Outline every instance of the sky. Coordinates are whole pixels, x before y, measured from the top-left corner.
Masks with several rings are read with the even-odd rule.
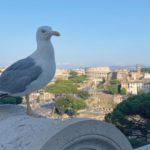
[[[93,66],[134,65],[138,63],[149,67],[150,63],[149,55],[150,57],[150,0],[123,0],[125,1],[117,0],[12,0],[14,1],[6,0],[0,0],[0,66],[6,67],[12,63],[29,55],[36,49],[35,33],[37,28],[42,25],[46,25],[50,26],[61,33],[61,37],[54,37],[51,39],[55,49],[56,61],[58,67],[69,67],[76,66],[80,67],[87,66]]]

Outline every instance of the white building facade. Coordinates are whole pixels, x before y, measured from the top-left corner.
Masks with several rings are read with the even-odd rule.
[[[149,93],[150,91],[150,81],[146,80],[139,80],[135,81],[130,81],[128,84],[128,93],[130,93],[135,95],[139,93],[140,92]]]

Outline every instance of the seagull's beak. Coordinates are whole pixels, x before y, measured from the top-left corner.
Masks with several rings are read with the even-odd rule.
[[[56,31],[51,31],[51,35],[60,36],[60,33]]]

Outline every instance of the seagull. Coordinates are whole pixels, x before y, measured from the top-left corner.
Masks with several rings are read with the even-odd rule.
[[[58,36],[60,36],[60,33],[56,31],[53,31],[51,27],[47,26],[43,26],[39,27],[36,33],[37,49],[29,56],[16,62],[9,67],[1,74],[0,79],[0,97],[14,96],[18,96],[22,97],[25,96],[27,107],[27,113],[28,115],[32,115],[32,111],[29,100],[29,95],[33,92],[38,90],[42,88],[50,82],[53,78],[55,74],[56,69],[55,58],[54,49],[52,44],[50,40],[53,35]]]

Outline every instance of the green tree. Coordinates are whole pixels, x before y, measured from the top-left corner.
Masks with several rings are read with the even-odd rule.
[[[78,86],[71,81],[69,80],[59,80],[61,81],[56,81],[55,84],[52,84],[46,87],[45,90],[48,92],[56,94],[74,94],[78,92],[77,87]]]
[[[102,80],[102,82],[101,80],[97,86],[98,89],[104,89],[104,85],[103,84],[105,83],[105,79]]]
[[[108,87],[106,89],[112,94],[118,94],[119,92],[119,81],[116,79],[112,80],[110,80]]]
[[[78,98],[70,97],[72,96],[67,96],[65,97],[59,97],[58,100],[57,98],[55,102],[56,112],[57,113],[60,115],[62,115],[66,113],[67,115],[68,111],[69,110],[71,110],[72,111],[72,115],[76,115],[77,111],[81,109],[84,109],[86,106],[85,102],[84,101],[84,100]]]
[[[80,75],[82,76],[77,76],[73,78],[68,79],[70,80],[74,83],[81,83],[86,80],[86,76],[84,75]]]
[[[112,80],[110,80],[110,84],[113,85],[119,84],[119,81],[116,79]]]
[[[69,79],[74,78],[78,76],[77,72],[76,72],[72,70],[71,70],[69,74]]]
[[[78,75],[77,72],[73,71],[70,71],[69,77],[69,81],[70,80],[74,83],[82,83],[86,78],[86,76],[84,75]]]
[[[79,91],[78,93],[78,97],[79,97],[85,100],[89,98],[90,95],[89,94],[87,91]]]
[[[105,118],[106,121],[114,124],[128,137],[130,141],[133,146],[134,147],[143,146],[141,145],[147,144],[150,138],[150,94],[140,94],[142,95],[132,96],[130,97],[126,100],[117,105],[113,112],[106,115]]]
[[[150,67],[146,67],[148,68],[142,68],[141,71],[145,73],[150,73]]]
[[[118,86],[114,84],[115,85],[110,85],[108,86],[108,90],[109,90],[111,94],[118,94]]]
[[[126,95],[126,89],[125,88],[121,88],[120,94],[125,95]]]
[[[1,98],[0,100],[0,104],[21,104],[22,102],[22,97],[15,97],[7,96],[9,97]]]

